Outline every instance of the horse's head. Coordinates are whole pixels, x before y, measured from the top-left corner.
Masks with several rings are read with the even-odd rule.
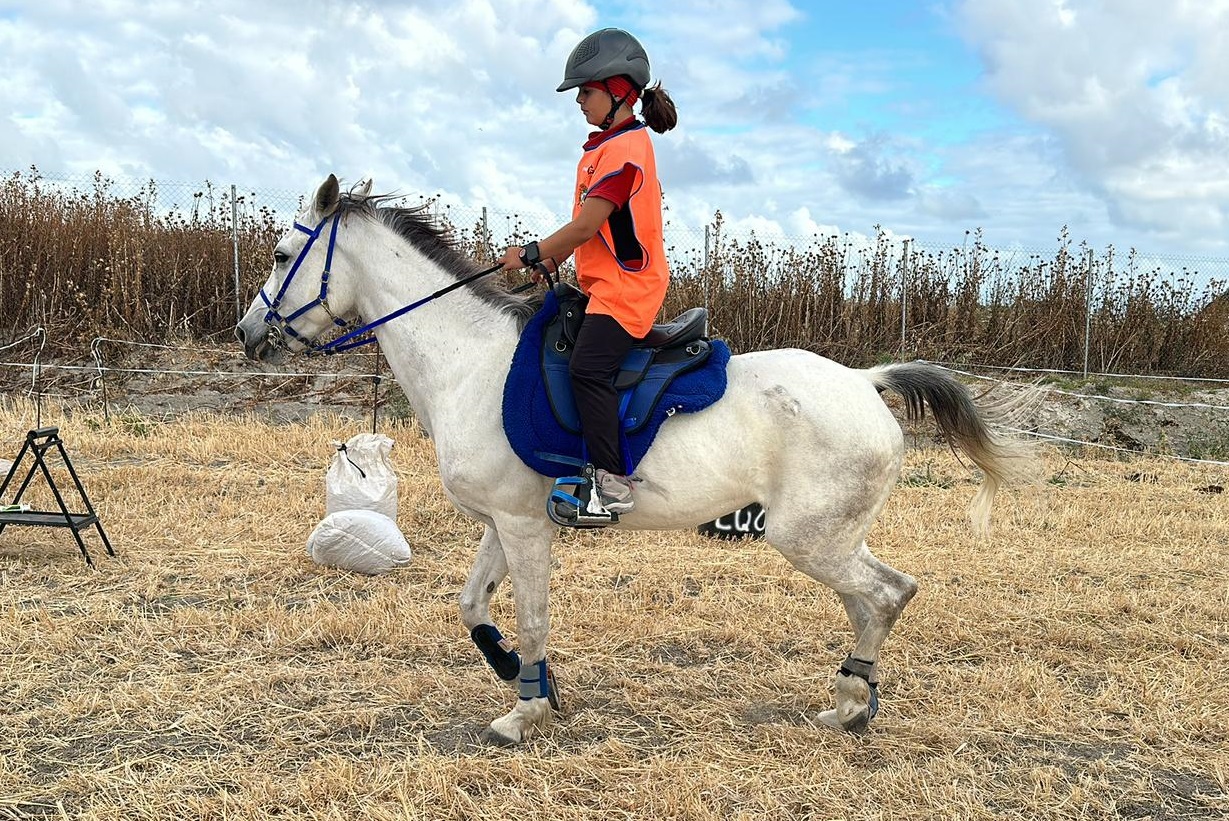
[[[278,364],[291,355],[317,346],[317,338],[334,326],[346,327],[353,316],[354,295],[346,277],[335,278],[336,267],[344,264],[344,253],[335,253],[342,217],[342,199],[337,177],[331,174],[308,200],[307,206],[295,219],[292,227],[275,245],[273,270],[234,331],[250,359]],[[370,194],[371,180],[365,180],[348,195],[361,198]]]

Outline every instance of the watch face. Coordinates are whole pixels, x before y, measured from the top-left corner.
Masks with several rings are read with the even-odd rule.
[[[541,258],[537,241],[533,241],[522,246],[520,257],[522,262],[528,265],[533,265],[539,262]]]

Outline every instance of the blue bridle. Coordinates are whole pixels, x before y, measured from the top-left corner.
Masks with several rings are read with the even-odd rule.
[[[327,303],[328,287],[340,215],[340,211],[332,215],[328,249],[318,297],[285,317],[278,310],[287,289],[303,261],[330,218],[327,214],[313,230],[295,221],[294,228],[307,234],[309,238],[292,266],[274,299],[270,300],[262,286],[260,296],[268,308],[263,321],[269,326],[269,342],[285,349],[284,337],[288,336],[302,343],[309,354],[335,354],[376,342],[375,336],[366,336],[370,331],[435,299],[503,268],[502,262],[436,291],[430,295],[359,327],[354,327],[354,323],[337,317]],[[322,307],[337,326],[348,330],[343,335],[322,344],[297,332],[289,323],[318,306]]]
[[[326,348],[316,343],[315,337],[307,338],[294,329],[290,323],[318,306],[322,307],[338,327],[349,328],[352,324],[336,316],[328,304],[328,289],[340,215],[339,210],[331,216],[332,221],[325,264],[320,280],[320,289],[316,298],[294,311],[288,316],[283,316],[279,310],[286,292],[304,260],[330,218],[327,214],[313,230],[295,220],[293,228],[307,234],[309,238],[296,259],[274,298],[270,299],[262,286],[259,296],[268,308],[263,321],[270,327],[269,338],[272,343],[284,347],[284,337],[288,336],[302,343],[312,352],[323,352]]]

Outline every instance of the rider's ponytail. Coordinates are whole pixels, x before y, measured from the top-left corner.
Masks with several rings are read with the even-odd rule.
[[[677,124],[677,113],[675,105],[668,93],[659,82],[655,85],[645,88],[642,94],[642,115],[646,124],[657,133],[664,133],[674,128]]]

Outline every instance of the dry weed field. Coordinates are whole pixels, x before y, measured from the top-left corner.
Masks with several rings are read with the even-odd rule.
[[[1096,371],[1229,378],[1229,285],[1223,278],[1226,260],[1175,257],[1167,260],[1130,250],[1097,249],[1062,228],[1052,252],[1030,253],[989,247],[980,229],[968,233],[959,248],[900,241],[875,225],[874,240],[859,244],[834,234],[783,243],[731,233],[720,210],[703,230],[707,252],[668,245],[672,282],[664,309],[667,318],[700,304],[711,310],[714,330],[737,352],[799,346],[851,365],[868,365],[887,357],[1005,366],[1028,363]],[[235,199],[206,181],[187,210],[162,210],[156,182],[144,180],[136,194],[121,197],[112,179],[96,171],[90,184],[65,190],[33,167],[0,176],[0,294],[0,325],[15,334],[24,328],[45,327],[51,340],[80,344],[99,336],[138,341],[231,336],[236,304],[247,306],[269,270],[273,246],[290,225],[251,192]],[[497,237],[484,218],[476,222],[449,217],[449,208],[421,196],[398,204],[429,209],[460,250],[484,267],[509,244],[525,242],[538,235],[517,216]],[[232,272],[242,270],[242,290],[237,294]],[[526,281],[516,274],[508,285]]]
[[[57,425],[119,556],[107,558],[95,533],[85,533],[97,569],[86,568],[67,530],[10,527],[0,534],[0,818],[147,819],[1075,819],[1229,818],[1229,524],[1226,468],[1047,451],[1048,484],[1001,496],[991,540],[977,541],[963,518],[973,479],[944,449],[917,447],[870,541],[877,554],[920,579],[921,589],[884,649],[883,709],[867,736],[844,736],[819,724],[851,635],[836,596],[795,572],[762,542],[711,542],[693,533],[567,533],[557,541],[552,592],[553,652],[565,706],[550,733],[514,750],[482,746],[478,732],[516,697],[483,663],[456,616],[457,600],[480,530],[445,503],[428,443],[411,423],[381,426],[395,440],[402,527],[416,554],[412,564],[394,575],[368,578],[316,566],[304,554],[305,539],[324,513],[323,479],[333,441],[362,431],[361,423],[329,415],[277,426],[256,418],[189,416],[161,423],[44,409],[42,423]],[[32,408],[9,400],[0,410],[10,459],[33,423]],[[515,631],[507,588],[496,596],[494,615],[507,634]]]

